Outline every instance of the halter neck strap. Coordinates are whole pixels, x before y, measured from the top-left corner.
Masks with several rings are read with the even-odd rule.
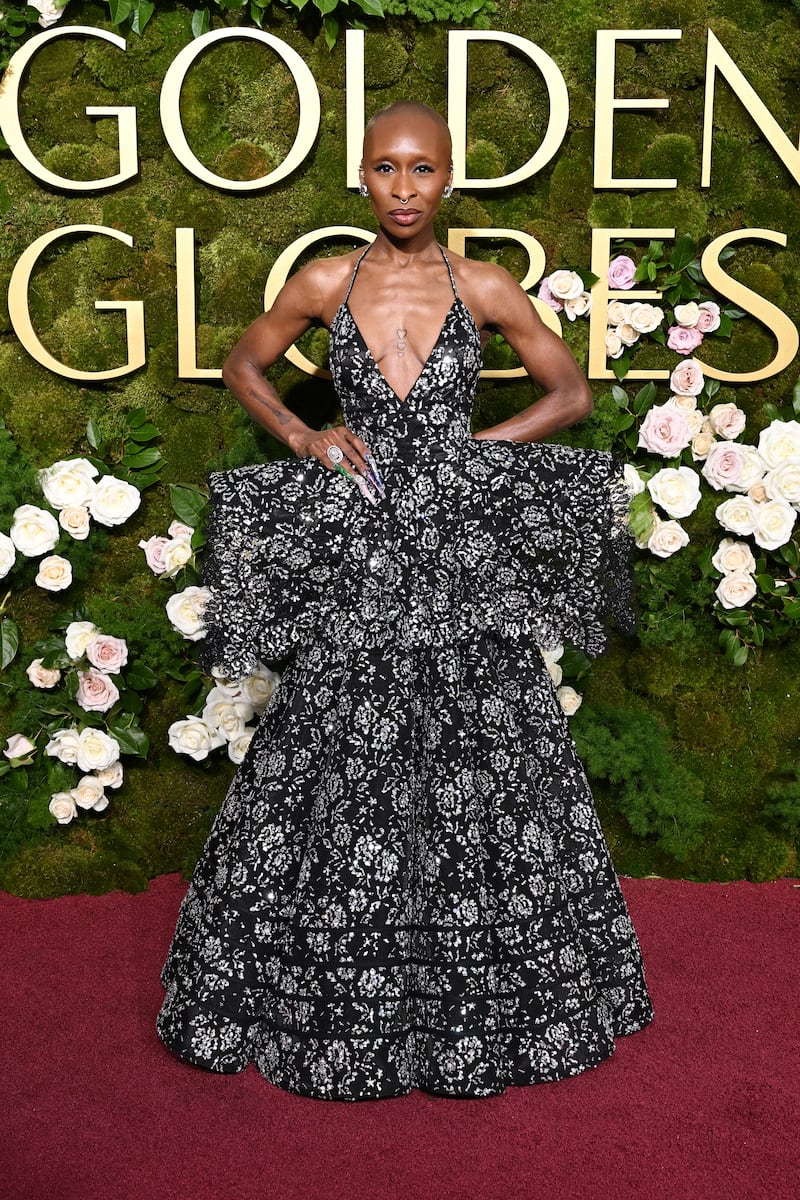
[[[371,248],[374,243],[370,243],[362,252],[359,256],[354,267],[344,299],[343,304],[347,303],[356,279],[357,274],[362,261]],[[449,260],[442,247],[437,243],[438,248],[447,267],[452,289],[455,298],[458,298],[458,291],[456,286],[454,274]]]

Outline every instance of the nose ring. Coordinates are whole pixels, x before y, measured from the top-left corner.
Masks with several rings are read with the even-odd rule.
[[[410,197],[402,200],[402,197],[400,203],[404,205],[408,204]]]

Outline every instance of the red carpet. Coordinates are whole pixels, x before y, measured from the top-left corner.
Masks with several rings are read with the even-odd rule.
[[[798,1152],[800,1061],[800,882],[697,884],[677,880],[620,880],[641,942],[657,1018],[649,1028],[617,1042],[616,1054],[597,1068],[558,1083],[509,1090],[501,1097],[472,1101],[434,1099],[418,1092],[397,1099],[353,1104],[312,1100],[280,1092],[251,1068],[237,1076],[215,1076],[178,1062],[159,1042],[152,1027],[163,995],[158,976],[187,883],[172,874],[153,881],[149,892],[29,902],[0,893],[3,1071],[0,1194],[4,1200],[419,1200],[689,1200],[795,1200],[799,1193]]]

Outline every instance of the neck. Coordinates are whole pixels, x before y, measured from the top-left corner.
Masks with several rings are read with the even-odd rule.
[[[439,248],[432,227],[429,226],[417,236],[397,238],[384,229],[380,228],[372,245],[371,255],[382,258],[400,267],[406,267],[414,261],[430,259],[439,254]]]

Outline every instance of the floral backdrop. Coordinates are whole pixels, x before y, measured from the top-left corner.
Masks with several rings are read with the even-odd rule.
[[[203,612],[204,481],[209,471],[287,455],[287,449],[255,426],[219,384],[180,382],[175,368],[175,226],[191,225],[198,244],[198,361],[216,366],[261,307],[264,282],[277,255],[301,232],[327,224],[369,224],[363,204],[343,178],[344,24],[366,25],[367,113],[397,97],[414,96],[445,110],[446,26],[468,23],[524,34],[555,58],[570,88],[570,126],[560,153],[537,177],[509,190],[458,192],[439,218],[442,241],[449,226],[514,228],[535,235],[547,251],[547,271],[535,293],[559,315],[566,341],[586,366],[593,282],[589,268],[591,227],[675,226],[674,242],[616,243],[608,264],[608,286],[632,297],[609,304],[606,351],[616,382],[594,384],[595,412],[560,440],[619,451],[627,464],[640,614],[639,631],[593,663],[567,645],[546,659],[588,770],[618,871],[706,879],[767,879],[796,872],[800,817],[798,677],[800,454],[800,365],[753,386],[721,385],[705,375],[698,359],[740,372],[770,360],[772,340],[759,323],[712,291],[702,274],[701,251],[721,231],[762,226],[789,234],[787,250],[744,240],[728,253],[726,271],[799,321],[796,185],[731,92],[719,89],[712,186],[699,189],[698,94],[702,94],[706,29],[713,29],[790,137],[800,121],[795,55],[800,13],[785,0],[606,5],[603,28],[682,28],[681,41],[619,45],[618,94],[671,97],[670,109],[618,114],[619,174],[678,177],[675,191],[592,190],[594,35],[600,21],[593,5],[477,4],[221,4],[205,9],[121,0],[40,4],[0,14],[2,61],[34,31],[59,22],[123,29],[129,43],[124,55],[83,39],[59,39],[34,59],[23,86],[20,115],[30,146],[50,171],[91,179],[112,171],[116,152],[106,124],[82,117],[86,104],[132,104],[138,109],[140,177],[104,195],[62,193],[39,186],[6,151],[0,155],[0,255],[6,279],[23,250],[39,235],[66,224],[105,223],[134,235],[134,252],[99,237],[66,242],[43,259],[31,289],[31,315],[47,349],[68,365],[97,371],[125,356],[120,327],[95,313],[93,299],[146,298],[147,366],[123,380],[79,386],[46,371],[22,351],[4,310],[0,322],[0,886],[27,896],[141,887],[157,872],[190,869],[279,674],[265,665],[242,681],[206,676],[196,662]],[[166,152],[156,110],[161,79],[179,50],[208,27],[256,22],[290,43],[310,66],[322,96],[322,125],[314,151],[292,178],[262,194],[230,196],[197,183]],[[182,90],[182,120],[195,153],[222,175],[255,179],[281,159],[296,121],[294,93],[256,45],[225,43],[207,55]],[[544,131],[545,93],[531,66],[501,44],[485,42],[471,48],[468,173],[499,176],[531,155]],[[270,376],[296,412],[316,426],[342,419],[329,387],[282,361]],[[486,427],[531,402],[529,386],[517,381],[481,384],[474,427]],[[526,264],[514,243],[477,243],[469,252],[494,257],[520,278]],[[324,363],[328,335],[312,330],[300,343],[307,356]],[[486,349],[487,366],[514,366],[511,349],[495,338]],[[629,371],[666,368],[669,385],[630,383]],[[658,303],[634,298],[642,285],[661,291]]]

